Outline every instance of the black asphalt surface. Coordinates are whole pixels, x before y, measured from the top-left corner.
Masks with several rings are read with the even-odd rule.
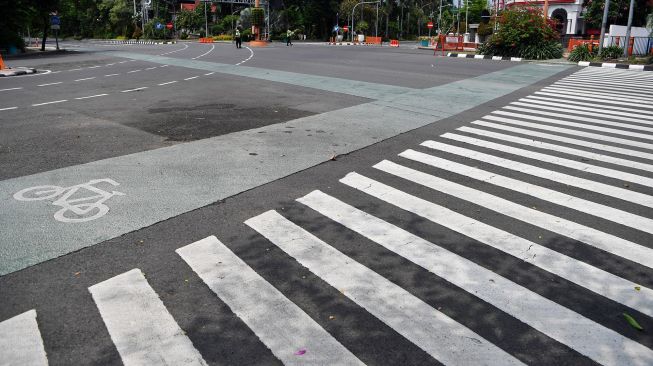
[[[429,139],[465,146],[439,137],[577,71],[573,68],[452,117],[406,133],[213,204],[44,263],[0,277],[0,321],[35,308],[50,365],[118,365],[122,362],[87,288],[133,268],[140,268],[171,314],[209,364],[246,365],[281,364],[275,356],[237,316],[192,271],[174,250],[213,234],[367,365],[435,365],[439,362],[304,267],[242,222],[272,208],[355,260],[383,276],[528,365],[594,365],[594,361],[420,267],[294,201],[316,188],[464,257],[649,348],[653,348],[653,318],[598,295],[578,285],[423,218],[363,194],[338,182],[344,175],[354,171],[565,254],[649,288],[653,287],[653,270],[556,234],[373,169],[372,165],[386,159],[574,221],[653,248],[653,235],[506,189],[397,157],[406,148],[435,154],[418,143]],[[183,48],[185,43],[161,46],[95,46],[98,51],[84,51],[42,59],[25,59],[24,65],[60,73],[0,80],[0,89],[24,88],[1,95],[0,108],[18,106],[22,108],[0,112],[0,176],[2,180],[255,128],[365,103],[365,98],[222,74],[205,75],[197,70],[138,61],[110,57],[111,50],[156,54]],[[277,45],[255,50],[249,66],[423,89],[513,67],[516,63],[451,59],[408,48],[337,47],[297,44],[293,48]],[[474,166],[653,219],[651,208],[483,163]],[[246,49],[236,50],[229,44],[215,44],[215,50],[198,60],[235,65],[250,56]],[[540,163],[542,167],[621,187],[619,180]],[[189,43],[187,48],[166,56],[189,60],[209,50],[210,45]],[[633,315],[646,330],[639,333],[622,320],[623,311]],[[443,152],[438,155],[467,165],[470,160]],[[652,188],[633,184],[630,190],[653,195]],[[497,152],[493,154],[531,164],[532,160]],[[34,104],[61,99],[72,102],[30,107]],[[73,98],[104,93],[109,96],[77,100]],[[148,90],[120,92],[146,85]],[[598,166],[613,167],[609,163],[591,162]],[[653,178],[653,174],[629,170]],[[156,86],[176,79],[178,83]],[[37,86],[62,81],[58,85]]]

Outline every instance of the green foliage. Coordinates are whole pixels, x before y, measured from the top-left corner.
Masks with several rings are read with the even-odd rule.
[[[184,40],[188,39],[188,33],[187,33],[184,31],[182,31],[180,35],[180,39]]]
[[[210,27],[211,30],[211,34],[216,35],[217,35],[221,34],[225,32],[225,29],[222,24],[215,24]]]
[[[480,23],[478,28],[477,30],[477,34],[482,37],[485,37],[491,35],[494,31],[494,24],[488,23]]]
[[[143,30],[144,36],[147,39],[162,39],[166,38],[166,34],[167,30],[166,28],[162,29],[156,29],[156,23],[166,24],[163,20],[159,18],[155,18],[146,23]]]
[[[228,34],[223,34],[219,35],[216,35],[212,37],[214,41],[229,41],[233,40],[233,36]]]
[[[487,0],[470,0],[468,4],[469,4],[469,9],[467,13],[468,20],[469,24],[473,24],[480,23],[481,19],[481,11],[487,8]],[[460,13],[461,19],[464,19],[467,10],[467,6],[462,6]]]
[[[603,47],[599,55],[600,58],[605,60],[608,59],[615,59],[622,58],[624,54],[624,49],[621,47],[614,45],[610,45],[612,46]]]
[[[177,16],[177,24],[178,28],[186,30],[187,32],[194,33],[202,27],[204,23],[204,19],[203,12],[201,14],[199,6],[195,11],[185,10],[180,11]]]
[[[259,27],[261,27],[265,25],[265,17],[263,8],[258,7],[260,8],[252,8],[251,13],[251,21],[252,25]]]
[[[356,31],[360,33],[364,33],[369,27],[369,25],[366,21],[362,20],[356,23],[355,22]]]
[[[560,38],[554,27],[554,23],[543,18],[541,9],[532,7],[514,7],[503,11],[499,20],[499,28],[486,43],[482,48],[482,54],[517,57],[533,59],[556,58],[561,56],[561,49],[553,44]]]
[[[588,28],[600,28],[602,22],[605,0],[585,0],[583,4],[586,12],[584,18]],[[630,0],[610,0],[610,6],[608,14],[608,24],[627,24]],[[633,26],[644,26],[646,23],[646,16],[651,10],[651,6],[647,0],[635,0],[635,6],[633,20]]]
[[[568,61],[574,62],[585,61],[589,61],[596,57],[597,51],[597,47],[593,47],[591,52],[588,44],[583,44],[575,47],[570,53],[568,57]]]

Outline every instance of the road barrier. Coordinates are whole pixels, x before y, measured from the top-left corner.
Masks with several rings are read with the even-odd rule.
[[[3,60],[1,54],[0,57],[0,70],[2,70],[6,68],[6,67]]]
[[[399,41],[397,40],[390,40],[390,47],[399,47]]]
[[[445,55],[445,51],[464,51],[464,43],[462,35],[458,36],[452,35],[440,35],[435,46],[434,51],[434,57],[439,49],[442,53],[442,55]]]
[[[199,43],[214,43],[214,41],[212,37],[201,37],[203,38],[199,38]]]

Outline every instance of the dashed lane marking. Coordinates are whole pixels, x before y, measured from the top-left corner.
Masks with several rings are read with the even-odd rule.
[[[155,67],[151,67],[144,69],[146,70],[150,70],[158,68],[156,66]]]
[[[108,77],[120,75],[119,73],[114,73],[116,74],[109,74],[103,75],[106,77]]]
[[[109,95],[105,93],[103,94],[94,95],[90,96],[80,97],[74,98],[78,100],[94,98]]]
[[[198,78],[198,76],[194,76],[192,77],[186,78],[183,80],[190,80]]]
[[[248,61],[253,57],[254,53],[252,49],[248,47],[244,47],[249,50],[250,54],[250,56],[244,60],[234,65],[238,66]]]
[[[97,77],[89,77],[87,78],[77,79],[73,81],[77,82],[82,81],[95,79]]]
[[[32,106],[39,106],[51,104],[60,103],[68,101],[69,100],[63,99],[65,100],[60,100],[48,102],[42,103],[32,104]]]
[[[4,108],[0,108],[0,111],[11,110],[19,108],[17,107],[8,107]]]
[[[133,73],[138,72],[143,70],[140,69],[136,69],[138,70],[133,70],[126,72],[129,73]]]
[[[210,72],[203,75],[208,76],[215,74],[215,72]]]
[[[158,84],[156,85],[160,86],[166,85],[178,82],[176,81],[168,81],[170,82],[166,82]]]
[[[120,91],[123,93],[137,91],[146,89],[149,87],[140,87],[138,88],[131,89]]]
[[[184,50],[188,48],[188,44],[185,44],[184,47],[176,50],[171,51],[164,53],[158,55],[161,56],[169,54],[178,52]]]
[[[38,87],[42,87],[46,86],[55,85],[63,83],[63,82],[59,81],[61,82],[56,82],[50,83],[40,84],[36,86]]]
[[[21,87],[14,87],[16,88],[12,88],[0,89],[0,91],[8,91],[15,90],[24,89]]]

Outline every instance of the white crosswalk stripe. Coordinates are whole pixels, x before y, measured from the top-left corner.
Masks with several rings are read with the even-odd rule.
[[[586,102],[548,97],[536,95],[529,95],[526,99],[533,99],[547,101],[551,101],[565,105],[569,104],[573,105],[589,107],[596,109],[603,109],[607,111],[612,111],[609,113],[628,113],[623,115],[637,116],[640,115],[641,118],[647,117],[649,115],[653,115],[653,111],[638,109],[631,107],[624,107],[605,104],[590,103]],[[636,110],[637,114],[630,113],[631,111]]]
[[[37,314],[35,310],[31,310],[15,316],[7,320],[0,322],[0,365],[32,365],[36,366],[43,365],[48,365],[46,354],[37,322]]]
[[[182,330],[177,324],[155,292],[149,285],[142,272],[138,269],[134,269],[92,286],[89,289],[114,343],[125,365],[208,365]]]
[[[518,365],[522,363],[484,339],[386,279],[343,254],[274,211],[269,211],[246,221],[248,225],[260,233],[317,275],[375,316],[444,364],[492,365]]]
[[[469,292],[494,305],[533,327],[598,362],[608,365],[618,365],[635,364],[631,360],[653,362],[653,350],[647,348],[593,322],[481,267],[403,230],[331,198],[320,192],[313,192],[299,201],[393,251]],[[378,198],[386,199],[400,192],[356,174],[352,172],[340,181],[361,190]],[[404,197],[397,197],[394,203],[401,202]],[[460,360],[457,360],[459,364],[468,364]]]
[[[615,112],[602,109],[584,107],[568,105],[564,105],[557,103],[539,101],[526,98],[522,98],[519,102],[513,102],[509,105],[514,105],[545,110],[557,111],[566,113],[564,117],[568,116],[571,117],[574,116],[569,114],[575,114],[607,118],[615,119],[632,122],[647,124],[653,124],[653,117],[647,117],[637,118],[629,117],[631,114],[624,112]],[[613,116],[609,114],[612,113],[617,114]]]
[[[256,273],[216,238],[212,236],[179,249],[176,251],[218,296],[229,305],[232,311],[244,321],[285,365],[363,365],[360,361],[297,306]],[[300,358],[294,355],[298,347],[311,350]]]

